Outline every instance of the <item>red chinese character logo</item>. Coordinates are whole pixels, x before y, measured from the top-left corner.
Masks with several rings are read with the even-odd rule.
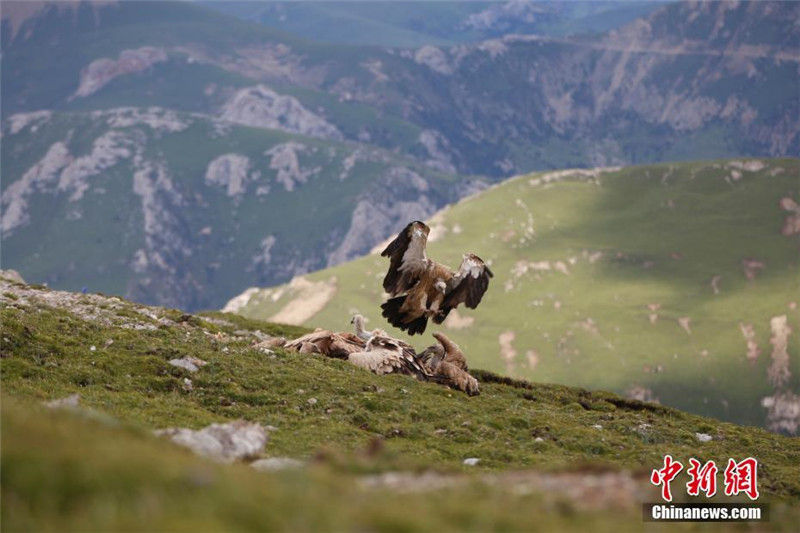
[[[672,501],[672,497],[670,487],[670,483],[684,467],[679,461],[673,461],[671,455],[666,455],[664,458],[664,467],[659,470],[653,470],[651,476],[651,483],[657,486],[662,484],[662,498],[668,502]]]
[[[757,485],[757,460],[751,457],[737,463],[731,457],[724,472],[725,494],[728,496],[737,495],[742,491],[752,500],[756,500],[759,496]]]
[[[718,471],[714,461],[709,461],[701,467],[701,463],[694,458],[689,458],[690,467],[686,470],[691,479],[686,485],[688,494],[692,496],[698,496],[701,490],[706,493],[706,497],[713,497],[716,492],[716,475]]]

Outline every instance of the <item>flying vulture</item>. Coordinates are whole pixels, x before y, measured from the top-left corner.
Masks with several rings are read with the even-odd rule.
[[[463,303],[472,310],[477,307],[488,287],[489,279],[494,275],[487,265],[477,256],[471,253],[465,254],[457,272],[426,257],[426,245],[430,228],[422,222],[414,221],[407,225],[380,255],[390,258],[390,266],[383,282],[384,289],[393,297],[382,304],[383,316],[394,326],[407,331],[409,335],[424,333],[429,316],[437,324],[443,322],[451,310]]]

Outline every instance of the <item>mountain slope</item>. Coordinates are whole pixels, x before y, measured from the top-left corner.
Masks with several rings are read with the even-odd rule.
[[[800,160],[781,160],[739,160],[668,164],[631,168],[561,171],[516,177],[440,212],[431,219],[434,237],[428,248],[431,258],[456,266],[463,252],[472,251],[491,263],[495,276],[480,306],[474,311],[462,309],[444,325],[476,365],[519,377],[615,391],[727,420],[797,432],[796,393],[800,385],[798,310]],[[310,324],[341,329],[356,310],[371,319],[369,326],[393,330],[380,316],[379,304],[384,298],[381,281],[387,267],[385,259],[373,254],[273,289],[252,289],[230,301],[226,309],[250,317]],[[306,287],[327,283],[336,290],[321,306]],[[429,332],[411,340],[421,347],[430,342]]]
[[[585,528],[589,523],[600,530],[640,530],[641,501],[657,501],[657,489],[649,486],[645,475],[669,453],[681,461],[697,455],[723,463],[730,457],[756,456],[760,463],[758,482],[763,500],[772,502],[771,527],[790,529],[797,520],[795,503],[800,496],[796,467],[800,454],[799,441],[757,429],[732,425],[602,392],[515,382],[478,370],[483,393],[474,398],[404,376],[376,376],[341,361],[275,350],[265,352],[252,344],[268,335],[297,335],[302,331],[218,313],[198,316],[144,306],[101,295],[65,293],[1,279],[2,325],[2,500],[5,528],[180,529],[198,526],[207,529],[317,529],[323,524],[344,529],[399,529],[436,525],[461,529]],[[195,428],[239,419],[274,427],[262,456],[288,456],[306,463],[295,471],[259,473],[242,464],[218,467],[151,435],[153,429],[176,426]],[[45,413],[38,402],[78,394],[78,407]],[[168,363],[185,356],[206,361],[195,373]],[[475,467],[461,465],[467,456],[481,459]],[[701,443],[695,433],[709,434],[713,439]]]
[[[400,228],[408,218],[423,217],[489,182],[517,173],[545,169],[719,157],[778,156],[800,153],[798,79],[798,3],[672,3],[607,34],[580,37],[512,36],[444,48],[393,49],[316,43],[187,2],[35,3],[4,2],[2,44],[3,208],[30,225],[3,225],[4,265],[21,270],[30,280],[70,289],[102,289],[145,301],[193,309],[218,306],[247,286],[281,283],[296,275],[358,256]],[[148,169],[164,169],[166,179],[152,173],[142,191],[173,184],[173,193],[156,195],[157,204],[170,204],[169,230],[154,237],[154,225],[132,184],[145,162]],[[138,125],[109,126],[110,116],[122,113],[139,116],[178,114],[198,125],[178,132]],[[96,140],[112,144],[106,134],[125,144],[101,169],[82,157],[92,154]],[[64,163],[70,158],[90,166],[71,169],[61,184],[63,169],[41,167],[42,162]],[[259,196],[253,175],[269,176],[271,194]],[[240,200],[219,192],[239,182],[247,183]],[[30,189],[26,183],[35,175],[51,185],[57,172],[59,185]],[[89,200],[115,190],[120,205]],[[217,178],[200,185],[214,160]],[[355,163],[360,154],[377,154],[377,161]],[[359,178],[340,181],[352,163]],[[16,200],[18,190],[29,191],[26,207]],[[299,155],[289,140],[310,150]],[[308,181],[291,192],[287,182]],[[73,230],[82,244],[69,245]],[[82,192],[69,190],[74,179]]]
[[[239,83],[268,83],[282,93],[296,94],[307,107],[316,108],[343,132],[348,114],[369,110],[382,120],[379,126],[365,120],[345,134],[349,138],[428,157],[441,152],[461,173],[499,176],[546,168],[748,155],[780,156],[797,152],[800,140],[796,124],[800,30],[793,23],[800,7],[789,2],[693,3],[668,4],[643,18],[603,35],[577,38],[510,35],[476,44],[441,48],[430,46],[404,50],[313,43],[193,5],[166,2],[97,7],[95,26],[76,34],[71,23],[77,15],[52,7],[18,25],[4,52],[4,116],[19,111],[87,106],[94,108],[132,104],[120,101],[133,94],[147,95],[148,105],[193,105],[191,110],[214,114],[224,102],[224,96]],[[111,70],[128,80],[126,91],[106,84],[93,92],[76,92],[85,76],[92,77],[94,61],[124,61],[122,52],[134,53],[145,45],[157,49],[164,59],[134,71],[126,64]],[[169,75],[162,67],[180,58],[192,60],[192,84],[162,83]],[[172,18],[185,20],[169,33],[161,30]],[[45,31],[58,20],[68,30]],[[54,83],[36,84],[45,71]],[[336,113],[334,108],[343,104],[351,113]],[[214,92],[213,97],[199,95],[201,90]]]
[[[557,3],[553,2],[428,2],[398,3],[330,1],[322,2],[229,2],[204,2],[209,7],[313,40],[335,43],[400,47],[418,47],[426,45],[451,45],[480,41],[508,34],[538,34],[560,36],[582,33],[598,33],[613,29],[655,10],[664,2],[622,2],[606,1]]]
[[[438,207],[459,197],[455,177],[428,169],[417,163],[372,147],[240,125],[203,115],[182,113],[156,108],[119,108],[106,111],[17,115],[5,125],[2,157],[4,170],[21,178],[4,186],[2,223],[5,266],[22,271],[32,279],[75,290],[85,287],[167,305],[180,305],[191,309],[220,307],[229,296],[255,283],[277,283],[301,272],[322,268],[368,251],[371,245],[349,235],[363,224],[359,217],[371,217],[372,243],[382,238],[401,217],[429,215]],[[295,128],[309,133],[331,127],[308,111],[308,117]],[[388,204],[383,189],[394,190],[393,203]],[[296,231],[300,220],[305,231]]]

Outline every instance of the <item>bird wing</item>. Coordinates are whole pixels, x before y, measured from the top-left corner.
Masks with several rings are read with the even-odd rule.
[[[490,278],[493,277],[493,273],[485,263],[478,256],[470,255],[465,258],[458,272],[452,279],[455,283],[446,293],[441,308],[441,314],[445,316],[454,308],[463,303],[469,308],[473,309],[477,307],[488,287]]]
[[[383,251],[381,256],[390,258],[390,265],[383,282],[384,289],[393,296],[400,294],[409,290],[414,286],[427,266],[427,261],[425,249],[427,241],[427,237],[430,230],[428,226],[418,220],[407,225]]]
[[[287,343],[284,347],[287,349],[297,351],[301,353],[320,353],[329,357],[342,358],[347,358],[348,354],[357,351],[363,350],[365,342],[354,335],[347,333],[336,333],[326,330],[320,330],[305,335]]]
[[[444,350],[445,354],[444,361],[452,364],[463,370],[468,372],[468,367],[466,359],[460,347],[441,332],[437,332],[433,334],[434,338],[438,341]]]
[[[388,336],[376,336],[371,338],[366,348],[367,352],[374,351],[381,351],[394,353],[397,356],[392,358],[392,362],[399,373],[409,374],[421,379],[426,378],[429,374],[423,361],[420,360],[412,346],[405,342]]]

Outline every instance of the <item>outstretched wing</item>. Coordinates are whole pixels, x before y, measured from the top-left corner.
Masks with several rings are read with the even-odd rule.
[[[383,286],[386,292],[394,296],[410,290],[416,283],[426,267],[426,256],[425,249],[430,228],[421,221],[414,221],[407,225],[389,245],[382,251],[381,256],[390,258],[390,265],[383,282]]]
[[[490,278],[493,277],[493,273],[477,255],[469,254],[464,259],[458,273],[453,278],[455,285],[447,291],[441,306],[441,311],[435,320],[439,324],[450,311],[462,303],[472,309],[477,307],[488,287]]]

